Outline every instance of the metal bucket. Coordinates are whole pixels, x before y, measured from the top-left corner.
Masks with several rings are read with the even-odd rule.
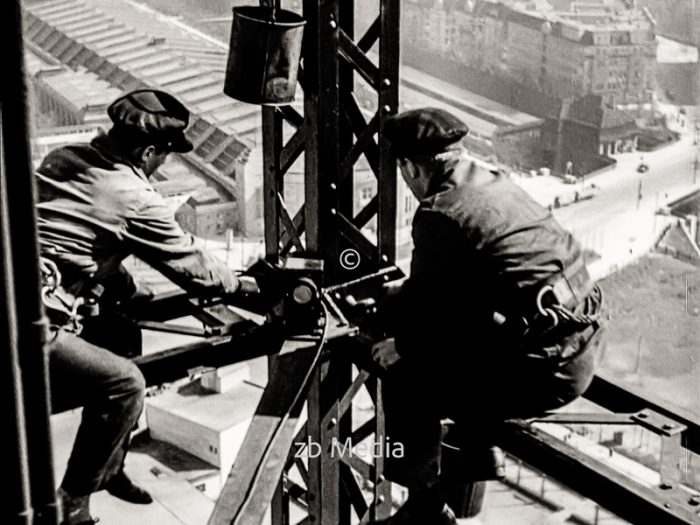
[[[282,105],[291,103],[294,99],[303,38],[303,27],[306,23],[301,16],[290,11],[258,6],[242,6],[233,8],[233,18],[230,45],[224,89],[225,94],[235,99],[254,104],[273,105]]]

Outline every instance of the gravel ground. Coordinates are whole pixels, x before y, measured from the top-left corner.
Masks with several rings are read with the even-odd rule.
[[[666,255],[651,254],[602,281],[611,317],[607,332],[607,346],[601,367],[632,385],[643,387],[658,396],[700,416],[700,269]]]

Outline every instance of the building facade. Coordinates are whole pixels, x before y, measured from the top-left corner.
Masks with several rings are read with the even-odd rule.
[[[229,202],[224,202],[214,188],[208,187],[198,191],[185,202],[176,212],[175,217],[182,228],[196,236],[205,239],[223,239],[228,231],[233,231],[237,224],[237,209]]]
[[[561,98],[577,98],[592,94],[602,96],[610,105],[651,102],[654,85],[654,72],[656,45],[656,24],[648,11],[631,6],[624,9],[593,3],[581,4],[573,3],[570,11],[560,11],[538,7],[530,9],[483,1],[472,2],[448,1],[424,2],[415,0],[406,3],[404,10],[403,37],[406,47],[425,50],[474,68],[503,76]]]
[[[236,232],[248,233],[246,202],[242,195],[240,181],[245,175],[249,154],[259,141],[261,130],[260,111],[258,107],[233,100],[222,93],[222,88],[228,47],[170,17],[166,17],[139,3],[104,0],[43,0],[28,3],[24,12],[25,36],[28,45],[53,63],[49,72],[39,72],[34,82],[40,103],[55,114],[57,121],[53,125],[75,124],[97,117],[105,118],[104,107],[119,93],[145,87],[162,89],[178,97],[191,111],[190,125],[186,133],[195,146],[194,151],[181,156],[182,160],[228,196],[239,214],[235,226]]]
[[[665,36],[700,47],[700,4],[695,0],[636,0],[638,6],[647,8],[658,24],[658,32]]]

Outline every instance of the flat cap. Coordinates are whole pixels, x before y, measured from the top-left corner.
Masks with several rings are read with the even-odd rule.
[[[450,146],[460,141],[469,131],[468,126],[455,116],[447,111],[436,108],[422,108],[405,112],[391,117],[385,122],[384,135],[390,142],[393,157],[406,158],[425,155],[432,155],[443,152]]]
[[[107,109],[108,115],[121,134],[134,134],[134,139],[139,138],[145,141],[151,141],[169,151],[183,153],[191,151],[194,147],[183,133],[189,123],[189,112],[186,107],[173,96],[162,91],[147,89],[142,89],[128,93],[114,101]]]

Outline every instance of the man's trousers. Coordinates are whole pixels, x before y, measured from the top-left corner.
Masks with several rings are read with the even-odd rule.
[[[452,358],[436,349],[427,349],[422,356],[417,354],[402,359],[390,368],[382,382],[387,437],[392,443],[391,449],[396,449],[396,444],[402,443],[405,458],[386,458],[386,478],[412,489],[421,489],[434,485],[440,477],[459,477],[462,466],[454,464],[454,455],[448,464],[441,462],[443,430],[441,420],[450,419],[456,423],[450,431],[450,442],[462,451],[462,465],[470,464],[470,454],[478,455],[494,445],[495,434],[506,419],[533,417],[562,406],[580,396],[590,384],[600,349],[600,334],[596,334],[583,352],[566,361],[541,359],[519,356],[507,348],[507,344],[493,337],[473,338],[473,351]]]
[[[78,406],[83,406],[82,418],[61,487],[73,496],[87,495],[102,489],[107,481],[121,468],[129,435],[143,409],[145,382],[140,370],[130,361],[68,332],[57,331],[49,345],[49,359],[51,388],[54,410]]]

